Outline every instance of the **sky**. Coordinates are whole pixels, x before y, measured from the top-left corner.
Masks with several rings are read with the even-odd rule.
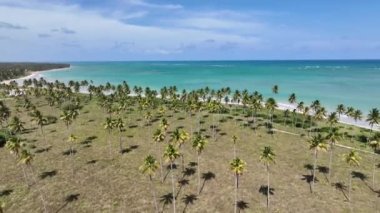
[[[374,0],[359,1],[354,0],[188,0],[47,0],[0,0],[0,61],[111,61],[134,60],[248,60],[307,59],[380,59],[380,1]]]

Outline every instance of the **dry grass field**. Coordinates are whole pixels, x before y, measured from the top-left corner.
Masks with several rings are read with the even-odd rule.
[[[335,147],[332,171],[332,180],[328,181],[328,172],[329,152],[319,152],[318,157],[315,193],[310,193],[310,183],[313,161],[313,153],[309,148],[307,132],[300,128],[292,128],[291,124],[283,125],[282,112],[276,111],[274,122],[274,129],[279,130],[270,135],[264,124],[265,111],[261,112],[256,131],[252,129],[250,124],[244,125],[249,118],[227,114],[210,114],[205,111],[192,116],[182,111],[175,112],[168,110],[165,115],[169,122],[169,133],[178,127],[182,128],[189,132],[196,129],[197,116],[201,118],[201,130],[208,138],[208,142],[200,158],[200,165],[202,192],[197,194],[197,153],[191,146],[191,138],[181,149],[185,162],[185,172],[182,171],[180,158],[176,160],[177,168],[172,171],[176,180],[177,212],[234,212],[234,175],[228,166],[233,157],[232,135],[238,136],[237,156],[247,163],[239,184],[239,212],[267,212],[265,190],[267,178],[265,166],[260,162],[259,157],[264,146],[271,146],[276,154],[276,163],[270,166],[271,192],[270,212],[332,212],[380,212],[380,169],[378,164],[375,179],[377,183],[372,188],[372,171],[374,163],[374,155],[359,152],[362,159],[359,167],[355,168],[353,173],[351,203],[346,200],[350,170],[347,164],[342,160],[342,156],[348,149]],[[26,130],[20,135],[34,155],[31,169],[27,169],[28,181],[33,185],[28,188],[24,182],[21,166],[5,147],[0,148],[0,200],[5,204],[3,212],[42,212],[43,208],[40,196],[40,191],[45,196],[48,212],[154,212],[154,207],[151,186],[148,177],[138,170],[147,154],[151,154],[159,159],[160,153],[169,141],[169,134],[164,143],[156,145],[152,138],[154,130],[158,128],[160,119],[154,111],[151,125],[146,125],[144,114],[135,107],[127,113],[120,115],[126,123],[125,131],[121,133],[124,153],[119,153],[119,133],[117,129],[113,130],[111,136],[112,152],[110,157],[106,131],[103,127],[107,114],[92,100],[85,104],[78,117],[71,126],[71,133],[77,136],[78,140],[74,145],[74,154],[70,155],[69,131],[59,117],[61,110],[55,107],[50,107],[43,98],[31,100],[43,114],[57,117],[57,122],[44,126],[46,142],[36,126],[22,107],[19,113],[15,112],[16,99],[3,100],[12,110],[12,115],[17,114],[25,124]],[[170,163],[164,161],[164,171],[165,181],[161,184],[159,168],[154,177],[154,185],[157,191],[159,209],[165,212],[172,212]],[[360,141],[361,135],[370,135],[369,131],[338,123],[341,133],[345,132],[356,137],[345,136],[338,144],[373,152],[370,148]],[[212,138],[212,129],[213,119],[216,126],[216,138]],[[378,154],[375,159],[379,165],[380,159]]]

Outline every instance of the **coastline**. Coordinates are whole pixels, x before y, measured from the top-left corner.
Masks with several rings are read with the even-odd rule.
[[[35,71],[26,76],[21,77],[16,79],[11,79],[0,82],[8,85],[11,81],[15,81],[19,83],[23,83],[21,82],[28,79],[35,79],[44,78],[44,74],[43,73],[69,70],[73,67],[69,66],[71,67],[53,69],[49,70],[39,71]],[[370,125],[364,120],[355,121],[355,120],[345,115],[341,115],[339,119],[339,123],[349,125],[355,126],[361,128],[367,129],[371,129]],[[278,106],[276,109],[283,111],[288,110],[292,111],[292,110],[296,109],[296,105],[292,105],[288,103],[284,103],[278,102]],[[84,94],[88,94],[87,88],[80,88],[80,93]],[[380,130],[380,126],[378,125],[374,125],[373,128],[374,131],[378,131]],[[230,102],[229,104],[237,105],[237,103],[234,103]],[[297,113],[299,113],[298,110]]]
[[[18,78],[5,80],[0,83],[4,84],[8,84],[13,81],[15,81],[19,83],[22,83],[22,81],[30,79],[38,79],[42,77],[44,77],[43,73],[48,72],[52,72],[68,70],[72,67],[66,67],[64,68],[59,68],[47,70],[39,71],[33,71],[28,75]]]

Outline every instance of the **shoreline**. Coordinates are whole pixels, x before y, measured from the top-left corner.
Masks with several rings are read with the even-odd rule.
[[[4,84],[8,84],[12,81],[15,81],[19,83],[22,83],[22,81],[30,79],[35,79],[44,78],[44,77],[43,73],[48,72],[54,72],[58,71],[71,70],[71,65],[70,67],[53,69],[49,70],[39,71],[35,71],[28,75],[15,79],[11,79],[0,82]],[[356,122],[355,120],[343,114],[342,114],[338,121],[339,123],[347,125],[355,126],[361,128],[367,129],[371,129],[370,125],[364,120],[360,120]],[[278,106],[276,109],[283,111],[288,110],[292,110],[296,109],[296,105],[292,105],[288,103],[284,103],[278,102]],[[88,94],[87,88],[80,88],[80,93],[84,94]],[[380,126],[378,125],[374,125],[372,130],[374,131],[378,131],[380,130]],[[233,103],[231,102],[227,104],[239,105],[237,103]],[[47,80],[46,77],[45,80]],[[297,113],[299,113],[298,110]]]
[[[50,72],[63,71],[67,69],[67,70],[71,69],[71,65],[70,67],[60,68],[51,69],[47,70],[37,71],[30,71],[32,72],[28,75],[18,78],[5,80],[0,83],[3,84],[8,84],[13,81],[15,81],[19,83],[22,83],[22,81],[30,79],[38,79],[45,76],[42,74],[45,72]]]

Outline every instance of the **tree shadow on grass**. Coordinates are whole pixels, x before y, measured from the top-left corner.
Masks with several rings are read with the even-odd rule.
[[[56,212],[57,213],[59,212],[67,206],[68,204],[78,200],[80,195],[81,194],[71,194],[67,196],[66,195],[65,202]]]
[[[346,199],[348,202],[349,200],[345,192],[346,190],[347,192],[347,187],[344,183],[340,182],[335,183],[331,184],[338,190],[342,192],[342,193]]]
[[[0,197],[7,196],[8,196],[14,191],[11,189],[8,189],[0,191]]]
[[[329,168],[325,166],[318,166],[317,168],[320,173],[324,174],[324,176],[327,182],[328,180],[329,182],[327,175],[329,172]]]
[[[268,186],[266,185],[261,185],[259,189],[259,193],[264,194],[262,195],[268,196]],[[275,189],[271,187],[269,189],[269,193],[270,195],[274,195],[274,193]]]
[[[165,206],[172,203],[173,201],[173,194],[171,193],[167,193],[169,194],[166,194],[160,197],[160,202],[163,203],[162,209],[164,210]]]
[[[36,153],[38,153],[49,152],[51,150],[52,146],[47,146],[49,147],[38,149],[34,152]]]
[[[366,180],[368,179],[368,176],[361,172],[353,171],[352,170],[351,176],[352,174],[352,178],[356,178],[361,180],[371,191],[376,191],[372,188],[373,187],[369,185]]]
[[[130,145],[128,148],[122,149],[120,153],[123,154],[128,153],[138,148],[140,146],[136,145]]]
[[[187,208],[189,204],[192,205],[193,205],[196,200],[198,199],[196,195],[194,194],[188,194],[190,195],[186,195],[182,198],[182,202],[186,205],[185,206],[183,210],[183,213],[185,213]]]
[[[74,149],[72,150],[68,149],[70,150],[67,150],[63,152],[62,151],[62,155],[68,156],[72,154],[74,155],[78,152]]]
[[[185,168],[185,170],[181,173],[183,173],[183,177],[189,177],[195,174],[196,171],[195,168]]]
[[[176,199],[177,199],[180,193],[180,192],[184,186],[189,185],[189,180],[187,179],[182,179],[177,182],[177,183],[179,186],[179,188],[176,195]]]
[[[187,164],[191,167],[193,167],[197,166],[197,162],[189,162],[189,164]]]
[[[93,141],[93,140],[97,139],[97,136],[92,136],[88,137],[83,141],[79,144],[87,145],[91,144]]]
[[[249,205],[247,204],[250,204],[242,200],[241,200],[237,202],[237,207],[239,211],[239,212],[243,210],[244,212],[244,210],[249,208]]]
[[[45,179],[49,177],[49,178],[53,177],[57,175],[57,170],[51,170],[53,171],[49,171],[43,172],[40,176],[39,175],[40,179]]]
[[[208,181],[212,180],[216,178],[216,176],[213,172],[207,171],[209,172],[203,173],[202,174],[203,183],[199,193],[201,193],[202,192],[205,185],[206,181]]]
[[[312,185],[313,179],[313,175],[301,175],[304,176],[300,179],[305,181],[309,184],[310,190],[311,193],[312,191]],[[315,182],[316,182],[320,181],[316,178],[318,177],[315,177]]]

